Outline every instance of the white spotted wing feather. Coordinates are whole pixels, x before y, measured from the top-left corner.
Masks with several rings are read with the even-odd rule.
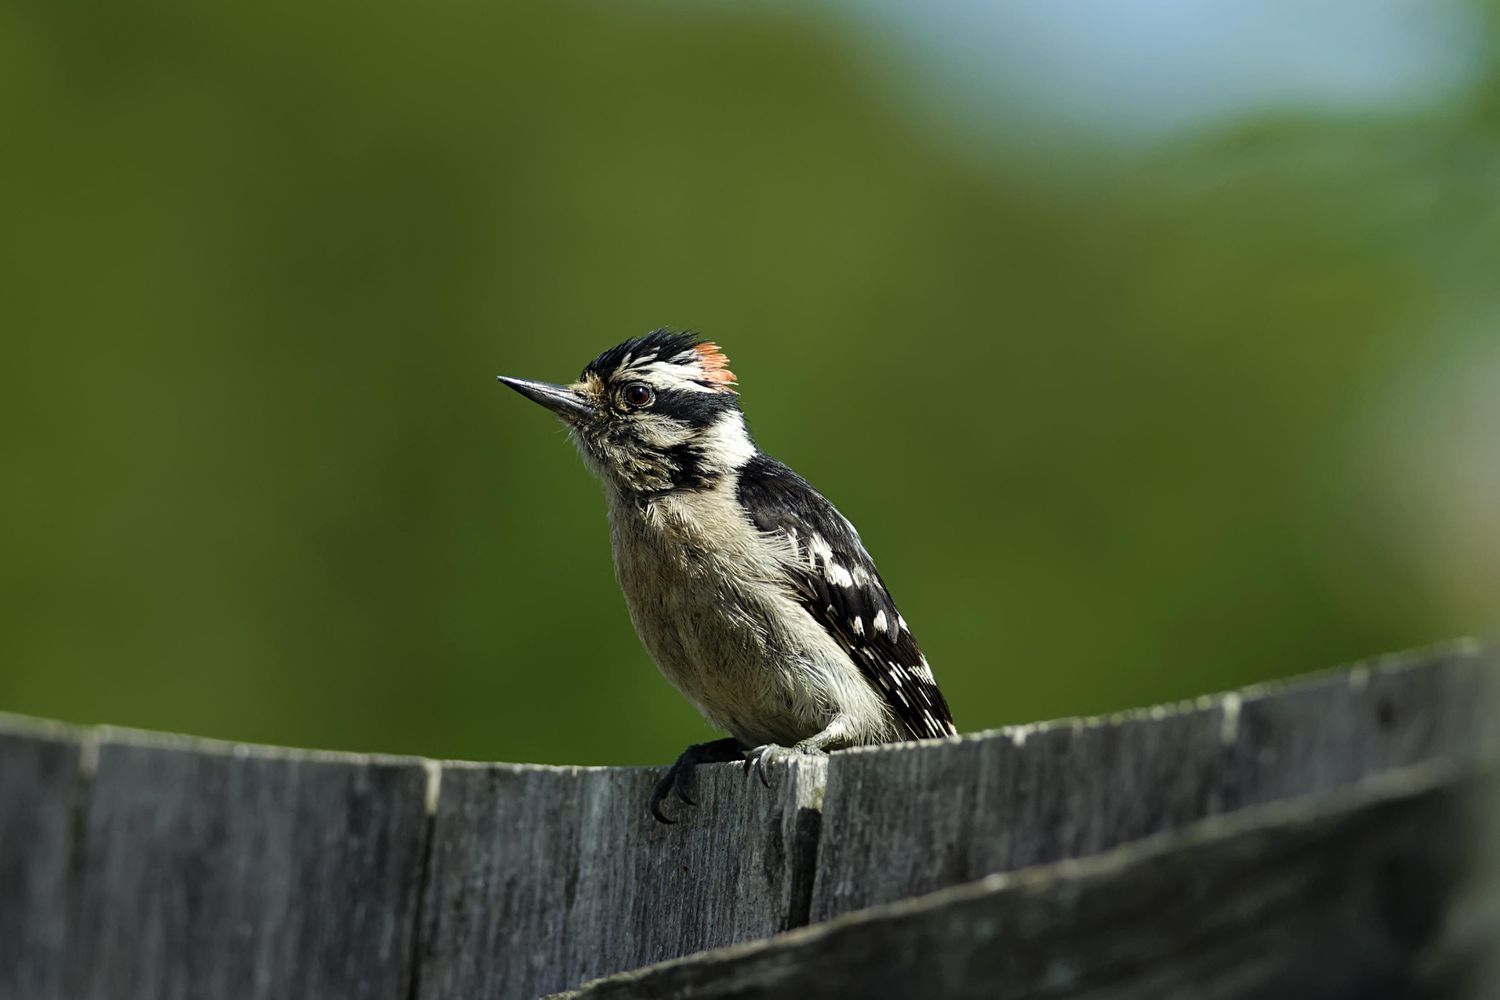
[[[760,532],[786,537],[796,555],[790,566],[791,583],[802,606],[848,654],[867,682],[879,692],[906,739],[939,738],[956,733],[949,708],[926,660],[854,528],[829,501],[787,467],[764,456],[758,456],[741,469],[738,491],[740,503]]]

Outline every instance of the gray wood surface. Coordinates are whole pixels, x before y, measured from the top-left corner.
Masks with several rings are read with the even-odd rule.
[[[596,982],[571,995],[581,1000],[758,1000],[762,998],[924,997],[928,1000],[1028,997],[1158,1000],[1312,997],[1475,997],[1493,995],[1500,951],[1500,883],[1478,874],[1478,849],[1485,843],[1473,811],[1481,789],[1495,790],[1494,772],[1461,774],[1441,764],[1374,777],[1362,787],[1244,810],[1093,856],[997,876],[793,931],[776,939],[704,954]]]
[[[699,768],[693,809],[668,803],[677,825],[663,827],[647,815],[646,804],[658,770],[454,764],[444,767],[424,912],[418,996],[424,1000],[529,997],[570,987],[586,979],[715,946],[758,938],[805,922],[823,782],[822,760],[775,767],[769,791],[735,764]]]
[[[811,915],[813,921],[1035,864],[1092,853],[1216,814],[1293,796],[1321,793],[1388,769],[1441,757],[1471,759],[1500,734],[1493,693],[1500,670],[1494,656],[1471,643],[1414,653],[1311,678],[1112,717],[1021,727],[914,746],[868,748],[834,755],[830,762]]]
[[[81,1000],[284,1000],[289,997],[406,1000],[410,991],[412,947],[428,828],[426,805],[427,772],[421,762],[243,747],[102,731],[84,828],[80,901],[72,951],[73,995]]]
[[[1190,946],[1262,983],[1237,947],[1304,953],[1276,936],[1272,915],[1308,936],[1395,950],[1403,974],[1442,964],[1427,938],[1403,952],[1388,939],[1397,917],[1452,874],[1443,866],[1410,868],[1404,839],[1384,840],[1379,822],[1456,845],[1455,790],[1430,776],[1500,755],[1500,662],[1474,645],[1431,650],[1316,677],[1102,719],[1072,720],[918,745],[874,748],[776,767],[768,790],[733,764],[699,769],[695,807],[668,805],[679,825],[660,827],[644,808],[659,769],[462,764],[254,747],[106,729],[74,729],[0,715],[0,1000],[350,997],[410,1000],[529,997],[662,960],[759,939],[812,922],[957,886],[952,913],[907,928],[931,955],[895,935],[830,951],[784,949],[822,938],[778,937],[771,952],[822,965],[775,973],[751,962],[747,989],[847,975],[849,984],[903,984],[910,969],[931,969],[943,934],[959,940],[939,979],[961,996],[976,974],[1028,975],[1027,955],[984,948],[1030,926],[1066,958],[1039,971],[1042,993],[1085,981],[1097,996],[1147,996],[1152,979],[1126,948],[1178,949],[1171,984],[1192,983]],[[1329,969],[1397,975],[1343,943],[1328,953]],[[1179,924],[1149,931],[1153,906],[1170,907],[1177,884],[1192,890]],[[1188,917],[1233,929],[1244,940],[1193,936]],[[1352,838],[1349,865],[1329,859],[1334,835]],[[1415,765],[1429,784],[1390,789],[1380,776],[1408,781]],[[1489,918],[1465,917],[1472,927],[1500,923],[1500,903],[1489,897]],[[1200,877],[1173,859],[1180,852],[1212,867]],[[684,980],[682,996],[717,996],[699,980]],[[1369,867],[1386,855],[1413,880]],[[1349,916],[1375,906],[1390,926]],[[982,876],[1025,869],[1017,876],[973,886]],[[993,914],[975,892],[1006,897]],[[639,983],[678,982],[656,969]],[[1037,867],[1075,857],[1044,877]],[[1233,981],[1203,980],[1233,996]],[[1341,874],[1317,881],[1320,863]]]
[[[72,729],[0,715],[0,1000],[62,1000],[67,995],[65,977],[73,824],[78,804],[80,747]]]

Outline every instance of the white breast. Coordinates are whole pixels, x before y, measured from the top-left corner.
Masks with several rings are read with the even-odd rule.
[[[742,513],[730,476],[713,489],[655,498],[644,505],[610,490],[611,533],[615,567],[638,636],[664,675],[711,722],[750,746],[771,742],[788,745],[817,733],[838,713],[857,720],[851,743],[884,739],[890,723],[884,704],[836,642],[796,602],[783,567],[792,556],[790,546],[762,536]]]

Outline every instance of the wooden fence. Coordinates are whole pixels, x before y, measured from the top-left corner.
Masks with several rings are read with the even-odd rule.
[[[416,1000],[529,997],[571,989],[588,998],[918,997],[1481,996],[1500,990],[1500,874],[1485,864],[1500,749],[1500,656],[1469,642],[1292,681],[1114,716],[1017,727],[923,744],[872,748],[779,766],[769,790],[730,764],[702,769],[697,808],[663,828],[643,810],[657,770],[457,763],[278,749],[0,716],[0,999],[357,998]]]

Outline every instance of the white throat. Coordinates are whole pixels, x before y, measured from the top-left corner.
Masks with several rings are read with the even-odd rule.
[[[758,453],[756,447],[750,438],[742,413],[737,410],[729,410],[703,431],[700,437],[706,462],[718,472],[727,473],[740,469]]]

